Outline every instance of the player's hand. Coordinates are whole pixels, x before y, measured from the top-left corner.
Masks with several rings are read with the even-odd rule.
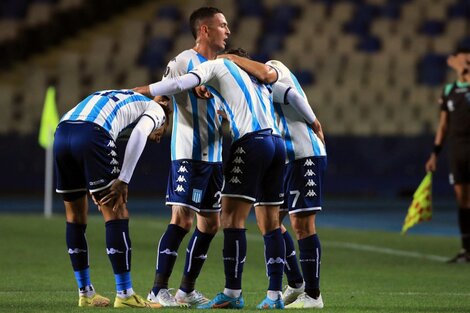
[[[152,98],[151,93],[150,95],[150,90],[149,85],[145,85],[147,86],[142,86],[133,88],[132,90],[141,94],[149,97]]]
[[[127,202],[128,198],[128,184],[118,179],[116,179],[109,189],[106,195],[102,197],[100,201],[99,200],[100,205],[113,205],[113,212],[117,212],[123,208]]]
[[[433,153],[432,153],[425,165],[425,168],[426,172],[430,172],[428,171],[434,172],[436,170],[437,166],[437,156]]]
[[[223,110],[217,110],[217,114],[218,114],[224,119],[228,121],[228,118],[226,112]]]
[[[310,125],[313,130],[317,136],[322,142],[325,145],[324,133],[323,132],[321,124],[318,119],[314,119],[316,120]]]
[[[213,96],[209,90],[208,91],[207,87],[202,85],[202,86],[195,87],[193,90],[194,93],[198,98],[207,100],[208,99],[213,98]]]

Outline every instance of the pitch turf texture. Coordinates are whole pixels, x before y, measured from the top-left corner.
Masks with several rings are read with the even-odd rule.
[[[470,312],[470,264],[446,264],[442,261],[459,249],[459,243],[457,237],[448,237],[412,235],[402,236],[396,233],[360,230],[322,229],[318,230],[322,243],[321,289],[325,305],[324,312]],[[114,308],[77,308],[78,297],[76,285],[65,245],[65,222],[63,216],[56,216],[49,220],[37,215],[0,215],[1,250],[0,265],[0,312],[86,312],[92,310],[100,312],[112,312]],[[157,241],[166,227],[168,219],[145,216],[136,216],[131,219],[132,259],[132,276],[135,291],[145,297],[153,282]],[[255,311],[255,307],[265,295],[267,283],[263,258],[263,244],[255,224],[248,225],[248,255],[244,270],[243,287],[246,305],[244,310]],[[110,264],[105,253],[104,224],[100,216],[91,216],[87,231],[90,253],[91,277],[97,291],[114,300],[114,278]],[[224,287],[223,268],[221,257],[223,234],[219,233],[213,241],[207,260],[196,287],[211,298]],[[184,262],[188,236],[179,248],[179,257],[170,283],[170,287],[178,287]],[[189,312],[202,311],[193,309],[162,309],[166,311],[185,310]]]

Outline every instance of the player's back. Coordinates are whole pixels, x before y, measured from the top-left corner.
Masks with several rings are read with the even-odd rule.
[[[221,117],[217,115],[217,109],[218,105],[216,99],[211,99],[205,100],[196,97],[192,90],[189,90],[173,95],[173,109],[174,107],[171,147],[171,160],[188,159],[210,162],[222,162],[222,138]],[[191,48],[182,52],[169,62],[163,78],[163,80],[180,76],[187,73],[198,65],[208,60]]]
[[[154,113],[161,110],[155,102],[144,96],[131,90],[105,90],[98,91],[90,95],[73,108],[62,117],[61,121],[85,121],[94,123],[100,126],[107,131],[115,141],[120,131],[135,122],[147,111],[153,113],[149,114],[153,117]]]
[[[326,155],[325,147],[321,141],[305,121],[292,106],[277,103],[273,103],[279,118],[279,127],[286,144],[286,151],[287,155],[286,162],[293,161],[297,159],[313,156],[317,156]],[[281,61],[271,60],[266,63],[276,68],[279,74],[278,82],[283,83],[293,88],[303,96],[307,101],[307,98],[296,77]]]
[[[212,93],[221,99],[223,103],[223,108],[229,121],[233,140],[236,140],[245,134],[264,129],[272,129],[274,135],[280,135],[275,119],[274,109],[272,101],[272,93],[271,86],[261,83],[249,75],[231,61],[224,59],[219,59],[202,64],[192,71],[201,79],[201,84],[207,85]]]

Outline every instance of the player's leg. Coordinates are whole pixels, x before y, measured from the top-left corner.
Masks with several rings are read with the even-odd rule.
[[[212,300],[205,304],[197,306],[202,309],[219,308],[226,308],[241,309],[244,305],[244,300],[242,296],[242,279],[243,269],[246,257],[247,246],[245,222],[248,216],[252,206],[252,201],[241,198],[233,197],[222,197],[221,226],[224,232],[224,242],[223,253],[225,280],[225,286],[224,291],[218,294]]]
[[[180,287],[175,296],[178,302],[193,305],[198,305],[206,303],[210,300],[203,295],[203,294],[195,289],[195,284],[207,257],[209,248],[212,241],[220,226],[220,192],[223,180],[222,163],[192,162],[191,167],[193,176],[191,178],[191,205],[197,212],[197,225],[193,233],[186,249],[186,257],[184,269]]]
[[[453,263],[463,263],[470,262],[470,184],[457,184],[457,182],[454,186],[454,190],[459,208],[458,209],[458,221],[461,238],[462,250],[453,258],[448,262]]]
[[[195,290],[196,281],[207,258],[209,248],[212,240],[220,227],[220,213],[218,210],[214,212],[199,212],[197,215],[197,225],[188,244],[186,251],[186,257],[183,275],[180,286],[175,296],[176,300],[181,303],[186,303],[190,305],[198,305],[207,303],[210,300],[204,296],[200,291]]]
[[[282,283],[284,267],[285,253],[285,246],[280,226],[279,215],[279,206],[275,205],[257,205],[255,208],[257,222],[260,230],[263,236],[264,244],[266,270],[268,277],[268,285],[267,298],[262,301],[258,306],[258,308],[284,308],[284,304],[282,300]]]
[[[283,237],[285,245],[286,253],[286,257],[284,267],[284,272],[287,278],[287,285],[282,295],[283,300],[285,305],[289,304],[296,300],[299,295],[304,292],[304,282],[302,274],[300,270],[295,247],[294,241],[289,233],[283,224],[281,224],[281,230]],[[280,213],[282,222],[283,215],[287,214],[287,212],[281,212]]]
[[[91,282],[89,266],[88,244],[86,238],[88,203],[86,193],[84,190],[83,192],[67,193],[63,194],[66,217],[66,240],[68,251],[79,290],[79,307],[92,306],[99,307],[109,305],[109,299],[103,297],[95,292],[94,288]]]
[[[167,307],[174,307],[179,305],[174,297],[168,290],[168,283],[174,267],[178,254],[179,247],[182,241],[191,228],[194,219],[195,213],[193,210],[187,207],[178,205],[171,206],[172,214],[170,222],[159,240],[157,248],[157,257],[154,282],[153,286],[147,298],[151,302],[160,304]]]

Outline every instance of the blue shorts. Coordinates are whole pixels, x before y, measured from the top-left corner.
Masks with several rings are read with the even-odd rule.
[[[220,192],[223,180],[222,173],[222,163],[212,163],[200,161],[186,160],[173,160],[171,165],[167,188],[166,203],[168,206],[176,205],[188,207],[197,212],[216,212],[220,211]]]
[[[234,197],[246,199],[253,202],[255,206],[260,205],[279,205],[283,203],[283,198],[282,183],[284,174],[285,152],[285,147],[282,138],[278,136],[273,136],[271,130],[264,130],[248,134],[233,142],[229,153],[229,157],[224,169],[224,186],[222,192],[222,196],[227,197]]]
[[[53,149],[54,153],[55,170],[57,183],[56,190],[59,193],[69,193],[89,190],[91,193],[103,190],[109,187],[119,175],[120,171],[120,164],[118,160],[117,148],[115,142],[104,129],[94,123],[77,121],[64,121],[59,124],[56,130]]]
[[[280,209],[284,211],[289,211],[289,214],[310,211],[320,211],[322,208],[322,191],[323,179],[327,164],[327,156],[315,156],[296,160],[285,165],[286,169],[284,183],[284,190],[286,200]]]

